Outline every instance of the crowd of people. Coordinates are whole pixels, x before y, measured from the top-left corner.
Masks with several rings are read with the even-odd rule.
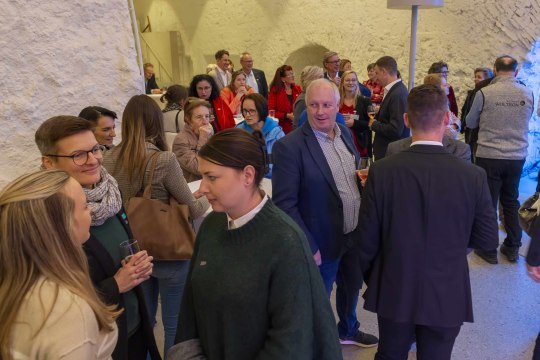
[[[95,105],[84,108],[78,116],[59,115],[42,122],[34,136],[42,158],[40,171],[19,177],[0,192],[0,357],[4,359],[48,358],[69,359],[161,359],[154,334],[159,296],[165,337],[163,352],[167,359],[342,359],[340,344],[378,348],[374,359],[406,359],[413,342],[417,343],[418,359],[449,359],[463,322],[473,322],[472,299],[467,258],[470,249],[491,265],[498,263],[498,204],[507,236],[499,250],[510,262],[517,262],[522,233],[518,222],[518,185],[527,151],[528,122],[535,106],[532,91],[517,80],[518,62],[510,56],[497,57],[493,69],[475,69],[475,89],[468,93],[460,115],[453,89],[447,82],[448,65],[440,60],[430,67],[422,85],[408,90],[401,80],[396,59],[385,55],[367,66],[367,80],[362,81],[349,60],[327,51],[320,66],[305,66],[298,85],[291,65],[281,65],[268,85],[263,71],[253,68],[253,56],[245,51],[239,61],[242,68],[231,73],[229,51],[221,50],[215,53],[216,65],[207,73],[194,76],[189,86],[174,85],[165,90],[158,88],[151,64],[145,64],[146,94],[162,93],[163,111],[149,95],[133,95],[122,112],[122,142],[114,145],[116,112]],[[147,190],[150,198],[165,204],[173,202],[187,206],[190,220],[202,218],[191,258],[161,259],[143,248],[125,258],[122,245],[136,240],[128,217],[131,201]],[[362,331],[357,309],[360,289],[366,284],[364,309],[378,314],[379,336]],[[528,256],[530,277],[540,282],[537,254]],[[329,300],[335,284],[337,325]],[[261,189],[264,178],[271,179],[272,197]],[[540,236],[533,236],[533,244],[540,243]]]

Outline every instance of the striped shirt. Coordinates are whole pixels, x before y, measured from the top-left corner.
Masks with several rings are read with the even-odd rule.
[[[356,160],[354,155],[348,148],[341,138],[341,130],[337,124],[334,127],[335,136],[332,140],[326,133],[313,129],[315,135],[321,148],[332,173],[337,189],[343,205],[343,216],[344,220],[343,229],[343,233],[346,234],[354,230],[358,223],[358,219],[360,204],[360,194],[357,183],[356,166]]]

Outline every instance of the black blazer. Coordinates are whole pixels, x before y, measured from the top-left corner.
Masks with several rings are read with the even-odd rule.
[[[471,163],[471,151],[469,146],[463,142],[459,140],[454,139],[447,136],[444,136],[442,140],[443,146],[446,151],[467,162]],[[409,149],[412,142],[412,137],[408,137],[406,138],[392,142],[388,145],[387,150],[385,157],[387,157],[405,150]]]
[[[268,97],[268,87],[267,82],[264,71],[257,69],[252,69],[253,74],[256,80],[258,87],[259,93],[267,99]]]
[[[379,111],[376,116],[377,121],[374,122],[371,129],[375,134],[373,145],[373,152],[376,160],[382,159],[385,156],[387,147],[390,142],[410,136],[410,131],[404,124],[403,114],[406,112],[406,104],[408,93],[406,86],[400,81],[393,86],[385,96]]]
[[[154,89],[159,89],[159,87],[157,84],[155,77],[155,75],[151,75],[153,76],[147,81],[146,80],[146,85],[145,90],[146,94],[151,94],[151,90]]]
[[[354,132],[357,142],[361,148],[367,147],[368,151],[367,156],[372,158],[372,133],[368,126],[369,122],[369,117],[367,111],[368,106],[372,105],[370,97],[359,95],[357,99],[355,110],[357,115],[359,115],[359,119],[354,121],[352,128]]]
[[[473,320],[472,304],[467,255],[467,248],[494,250],[498,245],[498,228],[485,171],[448,153],[441,146],[415,145],[409,149],[374,163],[370,168],[369,175],[363,194],[359,218],[359,245],[360,261],[367,286],[364,296],[366,309],[393,321],[429,326],[454,327]]]
[[[90,276],[95,287],[102,300],[109,305],[118,304],[118,308],[124,308],[124,302],[123,295],[119,293],[119,290],[116,282],[114,276],[119,268],[114,262],[110,255],[97,238],[91,235],[89,240],[83,244],[83,248],[86,254],[89,264]],[[140,285],[133,289],[138,299],[141,324],[151,357],[154,360],[161,359],[155,340],[152,328],[150,324],[149,316],[142,289]],[[112,356],[113,360],[128,360],[128,345],[127,322],[125,311],[116,320],[118,328],[118,340]],[[133,238],[124,209],[123,207],[117,215],[129,237]]]
[[[273,194],[272,198],[273,202],[295,221],[304,232],[308,240],[313,254],[320,250],[323,261],[331,261],[337,259],[348,245],[344,243],[343,230],[343,205],[330,168],[308,120],[303,125],[275,143],[272,149],[273,166],[272,181]],[[341,137],[351,154],[358,161],[359,155],[353,143],[349,129],[339,124],[341,131]]]

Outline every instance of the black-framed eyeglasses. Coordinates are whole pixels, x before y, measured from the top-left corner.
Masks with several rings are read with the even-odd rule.
[[[257,112],[257,110],[255,109],[242,109],[242,113],[245,117],[247,115],[254,116]]]
[[[43,156],[55,157],[66,158],[71,158],[75,165],[82,166],[86,164],[88,160],[89,153],[92,153],[93,156],[98,159],[101,159],[103,156],[104,147],[98,144],[88,151],[80,150],[71,155],[59,155],[47,154]]]

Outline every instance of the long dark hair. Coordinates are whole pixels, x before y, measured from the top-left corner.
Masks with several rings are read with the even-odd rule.
[[[190,84],[189,91],[189,97],[199,97],[197,91],[196,87],[199,82],[203,81],[207,81],[211,85],[212,89],[211,94],[208,100],[209,102],[213,102],[217,98],[219,97],[219,91],[218,86],[213,77],[209,75],[205,74],[200,74],[194,76]]]
[[[284,87],[283,80],[282,82],[281,78],[286,76],[286,72],[288,71],[292,71],[294,69],[289,65],[282,65],[276,70],[275,75],[271,83],[270,84],[270,89],[271,89],[275,86],[274,91],[275,93],[279,93],[282,87]]]
[[[255,131],[251,133],[239,128],[230,128],[222,131],[212,136],[204,146],[199,151],[198,156],[208,161],[218,165],[242,170],[249,165],[253,166],[256,172],[255,181],[255,185],[259,188],[262,179],[268,170],[268,162],[266,150],[266,144],[263,135],[260,131]]]
[[[130,181],[137,176],[143,173],[146,162],[146,142],[150,142],[162,151],[167,151],[168,147],[165,138],[163,120],[163,114],[156,102],[146,95],[136,95],[129,100],[124,110],[122,118],[122,141],[117,145],[118,157],[118,161],[114,167],[113,176],[119,169],[123,168],[126,172]]]

